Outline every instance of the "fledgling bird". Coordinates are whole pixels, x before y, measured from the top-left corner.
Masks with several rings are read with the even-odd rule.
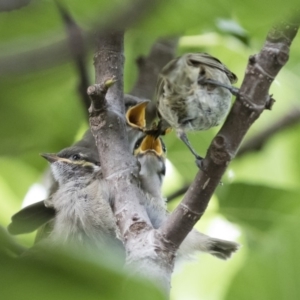
[[[41,241],[53,245],[74,245],[83,246],[87,248],[100,250],[109,243],[121,245],[114,215],[111,208],[108,188],[102,177],[101,169],[98,157],[94,152],[85,147],[72,146],[61,151],[57,154],[42,154],[42,156],[50,162],[53,175],[58,184],[58,189],[53,193],[51,197],[43,201],[44,208],[40,204],[40,209],[44,212],[54,211],[54,214],[49,213],[48,220],[44,218],[44,222],[52,222],[51,230],[48,236]],[[16,214],[8,228],[11,233],[14,233],[14,220],[19,215]]]
[[[127,132],[129,144],[129,149],[130,153],[133,153],[134,148],[137,141],[139,139],[144,135],[144,129],[146,126],[146,107],[150,100],[145,99],[141,100],[134,96],[126,94],[124,96],[126,124],[127,124],[126,130]]]
[[[162,195],[161,189],[166,170],[165,163],[166,148],[161,138],[156,138],[151,135],[146,135],[137,141],[134,152],[134,154],[140,164],[140,168],[139,177],[141,190],[145,193],[146,198],[142,199],[141,203],[145,208],[152,224],[154,228],[158,228],[166,218],[167,214],[166,202]]]
[[[53,231],[53,220],[55,216],[55,211],[53,207],[46,204],[48,201],[43,200],[23,208],[12,217],[12,221],[8,228],[10,233],[15,235],[20,234],[29,233],[38,230],[35,241],[38,242],[48,236]],[[126,130],[128,135],[129,145],[129,151],[132,153],[137,140],[144,135],[143,130],[145,126],[145,108],[149,101],[145,99],[141,101],[139,98],[129,95],[124,95],[124,99],[127,125]],[[68,149],[71,153],[72,151],[76,152],[79,147],[83,153],[88,153],[95,161],[99,161],[98,150],[96,146],[94,138],[89,128],[81,139]],[[48,197],[51,198],[53,194],[57,191],[59,186],[58,181],[54,178],[52,178],[52,184],[48,193]]]
[[[107,240],[116,240],[118,236],[118,230],[116,225],[115,218],[110,205],[109,192],[106,184],[102,177],[101,169],[98,158],[94,153],[87,150],[87,148],[73,147],[62,150],[57,154],[41,154],[50,162],[53,175],[59,184],[59,188],[50,199],[46,201],[46,206],[55,208],[56,214],[53,229],[48,238],[54,241],[58,240],[59,243],[78,242],[82,244],[87,243],[101,249]]]
[[[158,115],[160,119],[155,135],[164,134],[168,127],[174,128],[179,138],[184,142],[195,157],[197,165],[201,168],[201,158],[192,147],[186,135],[187,131],[195,130],[196,131],[207,130],[214,126],[218,126],[224,119],[228,113],[231,105],[231,94],[237,94],[237,89],[231,86],[231,83],[235,83],[237,79],[236,75],[232,72],[216,58],[206,53],[188,53],[171,61],[162,69],[158,79],[155,98],[157,102]]]
[[[162,140],[151,135],[146,135],[137,142],[134,153],[140,163],[141,167],[139,177],[141,184],[141,188],[144,192],[146,197],[141,204],[144,205],[150,220],[155,229],[159,228],[169,215],[166,205],[166,199],[162,195],[161,189],[163,180],[165,173],[165,158],[166,150]],[[187,236],[181,245],[178,251],[178,258],[188,258],[199,251],[208,253],[222,259],[226,259],[230,258],[232,254],[238,250],[239,246],[237,243],[220,239],[210,237],[193,229]]]

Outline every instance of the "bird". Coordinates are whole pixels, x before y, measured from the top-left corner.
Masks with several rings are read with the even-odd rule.
[[[157,111],[159,122],[157,126],[145,133],[151,133],[156,136],[162,135],[169,131],[170,128],[174,128],[178,137],[185,143],[196,159],[197,166],[201,168],[202,157],[198,155],[191,145],[186,134],[187,131],[198,131],[207,130],[212,127],[217,126],[224,120],[228,113],[231,105],[232,94],[237,95],[238,89],[230,85],[237,81],[237,76],[233,73],[218,59],[206,53],[187,53],[177,58],[172,60],[163,67],[159,75],[156,87],[155,98],[157,105]]]
[[[55,215],[56,217],[56,209],[50,204],[54,194],[55,196],[59,188],[59,183],[53,175],[51,179],[52,183],[48,192],[48,198],[27,206],[12,216],[12,220],[8,227],[10,234],[15,235],[29,233],[37,230],[35,241],[35,243],[39,243],[42,239],[47,239],[53,230]],[[124,95],[124,99],[126,115],[126,130],[128,135],[129,145],[129,151],[132,153],[137,140],[144,134],[143,129],[145,125],[145,110],[149,100],[145,99],[140,100],[139,98],[129,95]],[[88,157],[92,158],[94,162],[98,163],[99,159],[98,150],[92,133],[89,128],[80,140],[73,145],[64,150],[63,150],[58,153],[64,153],[64,151],[75,154],[80,152],[88,154]]]
[[[159,229],[163,222],[168,218],[169,214],[167,207],[166,200],[162,195],[162,185],[166,170],[165,162],[166,160],[166,148],[161,138],[156,138],[152,135],[146,135],[137,141],[134,152],[134,154],[140,163],[141,168],[139,173],[140,187],[146,196],[139,201],[145,208],[152,225],[155,229]],[[225,260],[231,257],[231,255],[239,249],[239,244],[235,242],[214,238],[206,235],[194,229],[192,229],[180,246],[178,252],[178,260],[184,259],[189,259],[198,252],[204,252]]]
[[[144,136],[144,129],[146,126],[146,107],[150,101],[146,99],[140,99],[137,97],[127,94],[124,95],[125,110],[126,126],[126,131],[128,136],[129,146],[129,150],[132,154],[137,140]]]
[[[120,239],[120,235],[112,209],[108,186],[103,178],[99,161],[98,156],[87,148],[78,146],[74,146],[64,149],[56,154],[45,153],[40,155],[50,163],[52,173],[55,179],[58,183],[58,189],[47,199],[43,201],[44,206],[39,203],[40,210],[37,216],[45,215],[47,211],[54,212],[54,214],[48,213],[48,217],[44,219],[44,224],[51,222],[51,231],[45,238],[40,241],[41,243],[54,246],[66,246],[75,245],[83,248],[101,250],[109,244],[122,247],[122,243]],[[14,220],[18,215],[12,217],[12,222],[8,228],[9,232],[14,233]],[[36,225],[42,225],[35,221],[35,217],[30,216]]]
[[[141,199],[140,203],[145,207],[149,218],[154,228],[158,228],[166,218],[167,211],[165,199],[162,196],[162,192],[161,190],[166,170],[165,164],[166,152],[165,144],[161,138],[155,138],[151,135],[145,135],[138,140],[135,145],[134,154],[140,165],[139,178],[140,188],[145,195],[145,198]]]

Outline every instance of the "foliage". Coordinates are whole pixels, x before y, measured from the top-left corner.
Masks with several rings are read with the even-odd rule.
[[[299,195],[300,167],[299,125],[295,125],[273,136],[262,150],[247,154],[233,161],[206,214],[197,226],[203,231],[209,232],[220,216],[234,224],[241,232],[240,242],[243,246],[230,262],[223,262],[204,255],[200,257],[200,262],[194,262],[178,270],[174,277],[172,299],[267,299],[299,299],[298,269],[300,239],[297,232],[300,208]],[[34,182],[42,180],[46,165],[37,153],[57,151],[71,144],[86,125],[85,113],[82,109],[76,89],[78,77],[71,58],[45,57],[45,65],[38,66],[33,58],[29,61],[23,58],[31,51],[38,49],[42,51],[65,37],[65,30],[53,1],[33,1],[18,11],[0,12],[0,101],[1,137],[0,158],[0,223],[6,227],[11,215],[18,210],[28,189]],[[128,92],[136,78],[135,59],[142,54],[146,54],[157,37],[181,34],[179,53],[190,51],[205,51],[219,58],[238,76],[241,83],[249,55],[258,52],[271,25],[287,14],[299,3],[295,0],[233,1],[216,1],[175,0],[163,2],[128,30],[126,40],[125,88]],[[1,284],[1,292],[5,299],[46,299],[56,297],[78,299],[83,296],[89,299],[99,298],[110,299],[129,298],[129,294],[120,294],[118,288],[123,275],[115,270],[61,254],[53,257],[48,253],[41,264],[30,259],[17,261],[1,252]],[[265,112],[249,132],[249,136],[254,136],[268,126],[274,123],[290,109],[299,105],[300,55],[300,40],[298,36],[292,45],[290,61],[277,78],[270,91],[277,101],[272,112]],[[164,139],[168,149],[168,157],[176,170],[176,179],[170,174],[165,187],[168,193],[193,179],[197,171],[192,156],[172,132]],[[128,5],[130,1],[69,1],[63,1],[84,31],[92,30],[101,18],[107,20],[120,5]],[[200,154],[204,154],[217,129],[205,132],[190,134],[190,140]],[[152,287],[134,281],[132,289],[136,293],[129,299],[137,299],[143,292],[143,298],[158,299],[158,294]],[[231,237],[218,226],[217,236],[221,238]],[[31,236],[18,239],[22,244],[29,244],[33,241]],[[92,76],[92,61],[90,56],[87,63]],[[7,67],[11,57],[18,58]]]

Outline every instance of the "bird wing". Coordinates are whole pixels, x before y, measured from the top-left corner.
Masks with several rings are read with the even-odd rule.
[[[47,200],[43,200],[28,206],[24,208],[11,217],[11,222],[8,227],[8,230],[12,235],[16,235],[20,234],[33,232],[43,225],[47,223],[55,217],[55,212],[54,208],[45,206],[45,201]]]
[[[206,53],[191,53],[186,55],[187,59],[189,60],[191,64],[196,65],[202,64],[210,67],[219,69],[221,71],[225,72],[231,83],[233,83],[237,82],[237,76],[228,69],[221,61],[214,57]]]

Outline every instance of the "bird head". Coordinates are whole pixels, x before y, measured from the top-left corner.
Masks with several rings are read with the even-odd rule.
[[[101,169],[97,153],[87,148],[76,146],[71,146],[73,147],[66,148],[62,150],[56,154],[50,153],[45,153],[40,155],[50,162],[53,175],[57,181],[61,184],[70,181],[87,180],[92,177],[96,174],[101,172]]]
[[[145,128],[146,124],[145,114],[146,112],[146,107],[150,101],[146,100],[135,104],[131,106],[126,107],[126,118],[127,124],[131,127],[136,128],[140,130],[142,130]]]
[[[141,180],[142,189],[149,193],[153,195],[160,195],[161,191],[162,182],[165,174],[166,168],[165,166],[166,148],[161,138],[156,138],[151,135],[145,135],[137,141],[135,147],[134,154],[138,160],[141,167],[139,175]]]

